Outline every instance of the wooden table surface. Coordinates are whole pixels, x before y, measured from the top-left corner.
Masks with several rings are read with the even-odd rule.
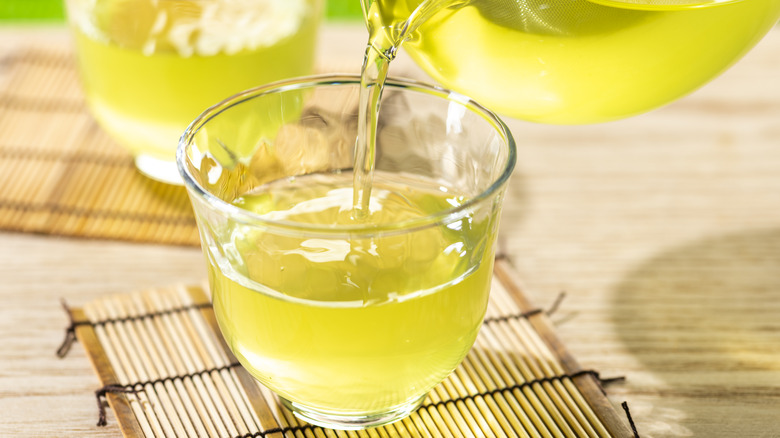
[[[519,146],[519,160],[506,201],[500,237],[503,250],[523,278],[535,303],[547,307],[562,290],[567,297],[553,319],[560,337],[584,367],[600,371],[603,377],[625,376],[627,381],[608,387],[609,396],[616,406],[627,400],[641,437],[780,437],[780,29],[775,29],[735,67],[701,90],[662,109],[625,121],[582,127],[548,126],[509,121]],[[102,295],[205,279],[205,267],[199,249],[0,233],[0,436],[120,436],[120,431],[110,415],[107,428],[96,427],[97,409],[93,392],[99,385],[81,346],[76,345],[65,360],[54,357],[68,321],[59,303],[62,297],[76,307]],[[336,53],[359,62],[364,38],[362,26],[328,26],[324,32],[319,56]],[[33,39],[68,45],[62,29],[8,28],[0,30],[0,50]]]

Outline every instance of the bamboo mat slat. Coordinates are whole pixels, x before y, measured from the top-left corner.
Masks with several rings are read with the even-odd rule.
[[[405,420],[365,431],[347,432],[324,429],[300,422],[242,368],[227,347],[219,333],[207,292],[201,287],[178,286],[99,298],[79,309],[68,309],[72,322],[69,331],[83,344],[103,387],[97,391],[99,405],[104,396],[125,436],[168,437],[471,437],[634,437],[624,417],[618,414],[603,391],[597,373],[582,369],[556,337],[546,314],[531,306],[507,262],[498,258],[488,311],[475,345],[461,365],[430,393],[423,406]]]

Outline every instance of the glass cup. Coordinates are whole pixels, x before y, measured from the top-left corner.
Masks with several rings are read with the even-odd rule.
[[[178,138],[189,122],[212,104],[248,88],[283,79],[312,73],[316,38],[323,0],[65,0],[67,12],[75,42],[83,87],[90,110],[102,127],[134,156],[137,168],[149,177],[168,183],[181,184],[175,163],[175,152]]]
[[[353,150],[357,133],[359,76],[313,76],[252,89],[221,102],[198,117],[181,137],[176,159],[195,212],[208,269],[214,309],[220,329],[236,357],[253,376],[279,396],[281,403],[304,421],[338,429],[363,429],[404,418],[421,404],[429,391],[455,369],[473,344],[485,314],[491,282],[497,230],[504,189],[516,161],[515,143],[507,127],[493,113],[459,94],[413,82],[391,80],[386,84],[378,120],[376,160],[368,216],[353,218]]]

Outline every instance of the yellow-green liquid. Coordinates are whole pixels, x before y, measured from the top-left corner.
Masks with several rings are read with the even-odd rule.
[[[210,271],[214,308],[222,333],[238,359],[259,381],[290,402],[304,404],[306,408],[347,415],[366,415],[387,411],[422,397],[457,366],[474,342],[486,309],[492,268],[492,244],[496,218],[464,214],[456,220],[401,234],[385,231],[369,237],[342,239],[244,230],[239,224],[231,229],[230,243],[221,250],[210,248]],[[335,226],[357,225],[352,216],[352,175],[346,172],[338,175],[312,175],[266,187],[263,191],[238,198],[233,204],[275,220]],[[458,206],[463,198],[425,181],[384,178],[380,172],[374,182],[369,212],[359,223],[364,227],[379,227],[420,218]]]
[[[586,123],[601,122],[634,115],[658,107],[695,89],[723,71],[750,49],[777,21],[780,10],[780,0],[741,0],[714,5],[702,0],[690,6],[658,5],[665,2],[606,0],[597,3],[584,0],[476,0],[461,2],[453,0],[443,4],[468,3],[443,8],[415,30],[402,46],[424,70],[445,86],[468,95],[496,112],[526,120],[550,123]],[[369,25],[393,35],[422,1],[418,0],[375,0],[369,15]]]
[[[94,38],[77,29],[75,33],[84,90],[93,113],[103,127],[135,155],[145,155],[172,163],[179,138],[189,123],[210,106],[240,91],[274,81],[312,73],[314,41],[317,30],[317,16],[312,12],[301,23],[296,32],[270,45],[256,48],[245,48],[228,54],[223,51],[206,56],[195,53],[184,56],[168,45],[158,44],[154,53],[146,53],[142,44],[119,44],[123,41],[137,39],[134,35],[128,35],[121,26],[122,14],[112,16],[116,23],[105,25],[125,37],[118,42],[109,38]]]

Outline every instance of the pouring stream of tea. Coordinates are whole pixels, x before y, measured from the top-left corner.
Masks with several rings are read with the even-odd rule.
[[[403,42],[419,27],[443,9],[455,9],[473,4],[495,24],[509,28],[519,28],[529,31],[535,23],[526,16],[521,2],[514,0],[495,0],[488,2],[476,2],[472,0],[425,0],[418,5],[407,18],[398,20],[387,26],[382,25],[378,0],[362,0],[369,34],[368,42],[361,71],[361,84],[359,102],[358,130],[354,152],[354,170],[353,219],[360,220],[370,214],[369,205],[376,154],[376,137],[378,115],[382,90],[387,77],[390,62],[394,59]],[[539,22],[536,26],[549,27],[547,23]]]
[[[407,19],[387,27],[382,27],[377,20],[370,18],[378,14],[376,1],[365,7],[369,36],[361,71],[361,80],[357,137],[354,152],[354,167],[353,218],[358,221],[370,214],[369,205],[376,154],[376,136],[378,116],[381,96],[388,72],[390,63],[396,56],[398,50],[408,36],[423,23],[443,8],[465,5],[469,0],[426,0],[419,5]]]

